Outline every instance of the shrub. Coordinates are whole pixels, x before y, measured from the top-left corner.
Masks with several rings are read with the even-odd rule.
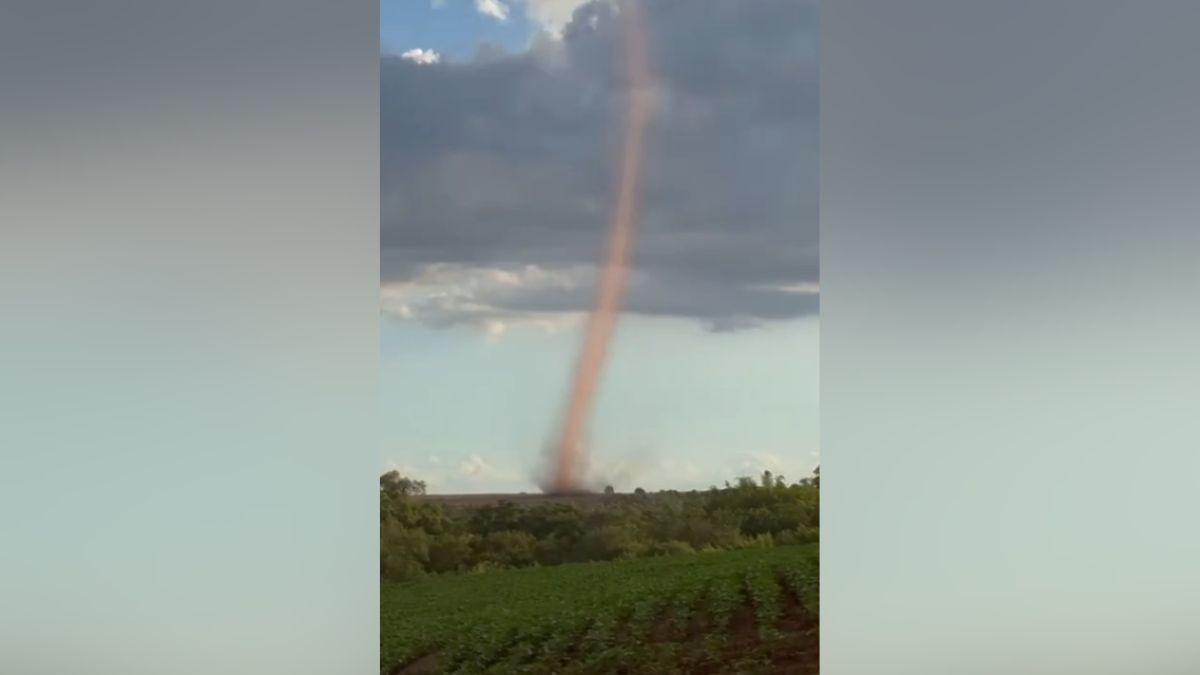
[[[472,537],[466,534],[446,534],[434,538],[428,549],[428,565],[431,571],[440,573],[454,571],[468,567],[471,563],[473,558]]]
[[[695,549],[687,542],[675,540],[661,542],[656,542],[650,545],[647,549],[647,554],[654,556],[661,556],[687,554],[695,553]]]
[[[499,565],[518,566],[526,566],[535,562],[536,546],[537,542],[534,536],[527,532],[515,530],[506,530],[487,534],[481,541],[480,559]]]

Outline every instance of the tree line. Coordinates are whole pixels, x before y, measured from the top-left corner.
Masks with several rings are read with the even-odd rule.
[[[380,478],[380,571],[382,579],[405,580],[432,573],[479,572],[489,569],[593,561],[816,542],[819,537],[819,467],[812,476],[791,484],[765,470],[758,480],[746,477],[707,490],[647,492],[639,489],[632,495],[619,495],[610,489],[593,499],[576,501],[540,501],[529,505],[503,501],[491,505],[447,507],[422,498],[426,490],[424,482],[391,471]]]

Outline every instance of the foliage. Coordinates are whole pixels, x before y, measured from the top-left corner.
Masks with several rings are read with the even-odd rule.
[[[406,580],[422,574],[610,560],[815,542],[819,539],[819,487],[816,477],[785,486],[783,477],[764,471],[759,481],[743,476],[734,485],[702,491],[648,493],[640,489],[632,495],[609,492],[584,501],[544,501],[525,506],[506,501],[482,506],[451,508],[425,497],[425,484],[392,471],[380,477],[381,577],[392,580]]]
[[[403,476],[396,470],[392,470],[382,475],[380,479],[380,486],[382,492],[392,495],[410,496],[415,495],[422,495],[426,493],[426,485],[424,481],[416,480]]]
[[[423,659],[428,672],[459,673],[614,673],[815,672],[818,547],[807,545],[508,570],[476,575],[435,575],[408,582],[384,582],[381,588],[381,670],[390,673]]]

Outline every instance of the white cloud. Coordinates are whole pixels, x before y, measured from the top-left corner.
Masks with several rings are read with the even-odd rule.
[[[447,477],[444,471],[440,470],[432,460],[423,466],[403,462],[389,461],[385,463],[385,471],[396,470],[403,476],[418,480],[425,481],[428,492],[437,492],[447,484]]]
[[[664,459],[660,464],[661,473],[668,482],[682,483],[688,485],[694,485],[697,481],[702,480],[703,474],[699,466],[694,461],[677,461],[669,459]]]
[[[758,451],[743,453],[737,469],[741,474],[757,479],[764,470],[769,470],[775,475],[783,475],[790,482],[811,476],[812,470],[817,464],[817,453],[809,452],[807,461],[796,458],[787,458],[772,452]]]
[[[496,466],[477,454],[472,454],[459,463],[459,472],[462,477],[474,482],[484,483],[507,482],[522,478],[518,473],[507,468]]]
[[[588,457],[584,483],[599,491],[609,484],[619,491],[630,491],[648,481],[652,484],[656,477],[656,466],[642,458],[602,457]]]
[[[757,482],[765,469],[777,476],[783,475],[789,483],[812,476],[812,470],[817,464],[815,455],[790,457],[770,452],[739,452],[726,457],[689,457],[685,456],[665,457],[656,461],[646,458],[591,458],[592,465],[588,469],[586,483],[598,491],[610,483],[620,492],[630,491],[639,486],[649,490],[702,490],[712,485],[721,486],[726,482],[733,483],[738,476],[750,477]]]
[[[779,455],[768,452],[750,452],[744,454],[738,466],[739,470],[747,473],[752,476],[757,477],[764,469],[777,473],[785,469],[785,462]]]
[[[803,294],[808,295],[820,295],[820,286],[818,282],[797,282],[799,283],[761,286],[759,288],[787,293]]]
[[[475,0],[475,7],[478,12],[485,15],[490,16],[500,21],[507,21],[510,10],[509,6],[500,0]]]
[[[478,475],[485,472],[488,467],[487,461],[478,455],[472,455],[461,462],[459,467],[461,472],[467,475]]]
[[[384,471],[397,470],[401,475],[424,481],[430,494],[451,494],[478,491],[514,491],[531,487],[528,477],[510,467],[498,465],[478,454],[473,454],[461,459],[449,458],[436,455],[428,455],[423,462],[418,460],[406,461],[389,460],[384,463]]]
[[[506,301],[518,296],[589,293],[594,270],[583,267],[552,269],[536,265],[505,267],[472,267],[455,264],[430,264],[422,267],[412,278],[402,282],[381,283],[381,310],[385,315],[402,320],[417,320],[433,326],[469,325],[481,329],[488,337],[497,337],[514,328],[529,328],[551,333],[573,326],[585,315],[581,312],[512,310],[505,307]]]
[[[587,2],[587,0],[525,0],[526,13],[530,19],[541,26],[546,32],[555,37],[559,37],[563,29],[569,22],[575,9]]]
[[[414,48],[402,53],[400,58],[419,64],[432,64],[439,63],[441,59],[441,55],[432,50],[418,48]]]

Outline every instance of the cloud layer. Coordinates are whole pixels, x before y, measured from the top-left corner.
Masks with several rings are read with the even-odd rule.
[[[597,0],[578,7],[558,38],[539,35],[525,52],[510,54],[484,46],[469,63],[385,56],[381,66],[382,282],[386,314],[441,326],[464,323],[495,327],[521,321],[557,321],[588,310],[592,283],[607,231],[624,92],[619,77],[619,37],[611,3]],[[809,0],[644,0],[655,80],[655,114],[649,133],[633,273],[625,310],[635,313],[696,319],[713,329],[735,329],[817,312],[817,85],[816,6]]]
[[[418,48],[414,48],[406,51],[401,54],[399,58],[419,64],[431,64],[440,62],[440,55],[436,52],[432,50]]]
[[[499,0],[475,0],[475,9],[482,14],[489,16],[499,21],[507,21],[510,10],[509,6]]]

